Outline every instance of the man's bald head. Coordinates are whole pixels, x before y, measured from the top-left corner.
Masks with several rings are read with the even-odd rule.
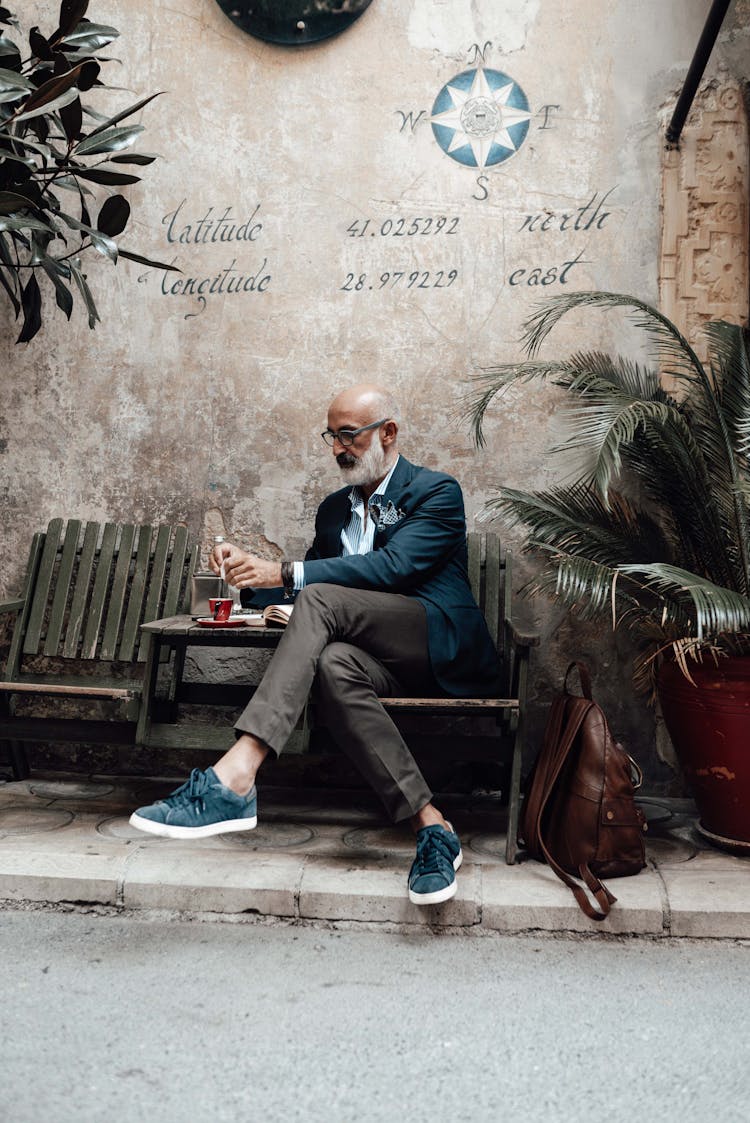
[[[341,391],[333,400],[329,408],[329,412],[352,414],[362,418],[361,425],[380,419],[389,419],[398,423],[400,419],[400,411],[397,403],[390,391],[374,384],[361,383]]]

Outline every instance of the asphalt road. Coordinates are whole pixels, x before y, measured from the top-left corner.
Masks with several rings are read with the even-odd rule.
[[[415,935],[39,911],[0,912],[2,1063],[0,1118],[5,1123],[221,1123],[225,1121],[331,1123],[417,1123],[438,1117],[448,1123],[496,1121],[603,1123],[748,1123],[750,1116],[750,1036],[747,1031],[750,994],[750,944],[720,942]]]

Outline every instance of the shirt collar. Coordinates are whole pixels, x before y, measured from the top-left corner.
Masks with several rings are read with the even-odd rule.
[[[373,493],[368,501],[368,509],[376,500],[382,500],[384,497],[396,467],[400,458],[399,454],[390,470],[379,485],[377,491]],[[362,493],[359,487],[355,485],[351,490],[349,494],[350,503],[353,510],[358,510],[360,514],[364,512],[364,503]]]

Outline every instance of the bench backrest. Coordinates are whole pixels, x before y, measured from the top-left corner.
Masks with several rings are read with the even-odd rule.
[[[24,656],[42,655],[72,659],[138,662],[145,660],[145,647],[139,626],[146,621],[179,613],[189,600],[190,580],[197,558],[197,547],[191,548],[186,527],[119,524],[53,519],[45,532],[34,534],[22,597],[25,603],[19,614],[11,645],[7,677],[14,677]]]
[[[502,659],[505,643],[504,621],[511,619],[511,559],[509,553],[502,554],[500,538],[495,533],[471,532],[467,534],[468,570],[472,592],[484,615],[491,636]]]

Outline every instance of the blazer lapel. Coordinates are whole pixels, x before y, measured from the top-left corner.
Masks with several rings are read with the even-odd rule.
[[[402,498],[418,469],[401,455],[392,476],[384,497],[386,504],[389,500],[397,508],[401,506]],[[373,549],[381,548],[387,541],[390,535],[398,524],[397,523],[382,530],[377,530],[373,542]]]

